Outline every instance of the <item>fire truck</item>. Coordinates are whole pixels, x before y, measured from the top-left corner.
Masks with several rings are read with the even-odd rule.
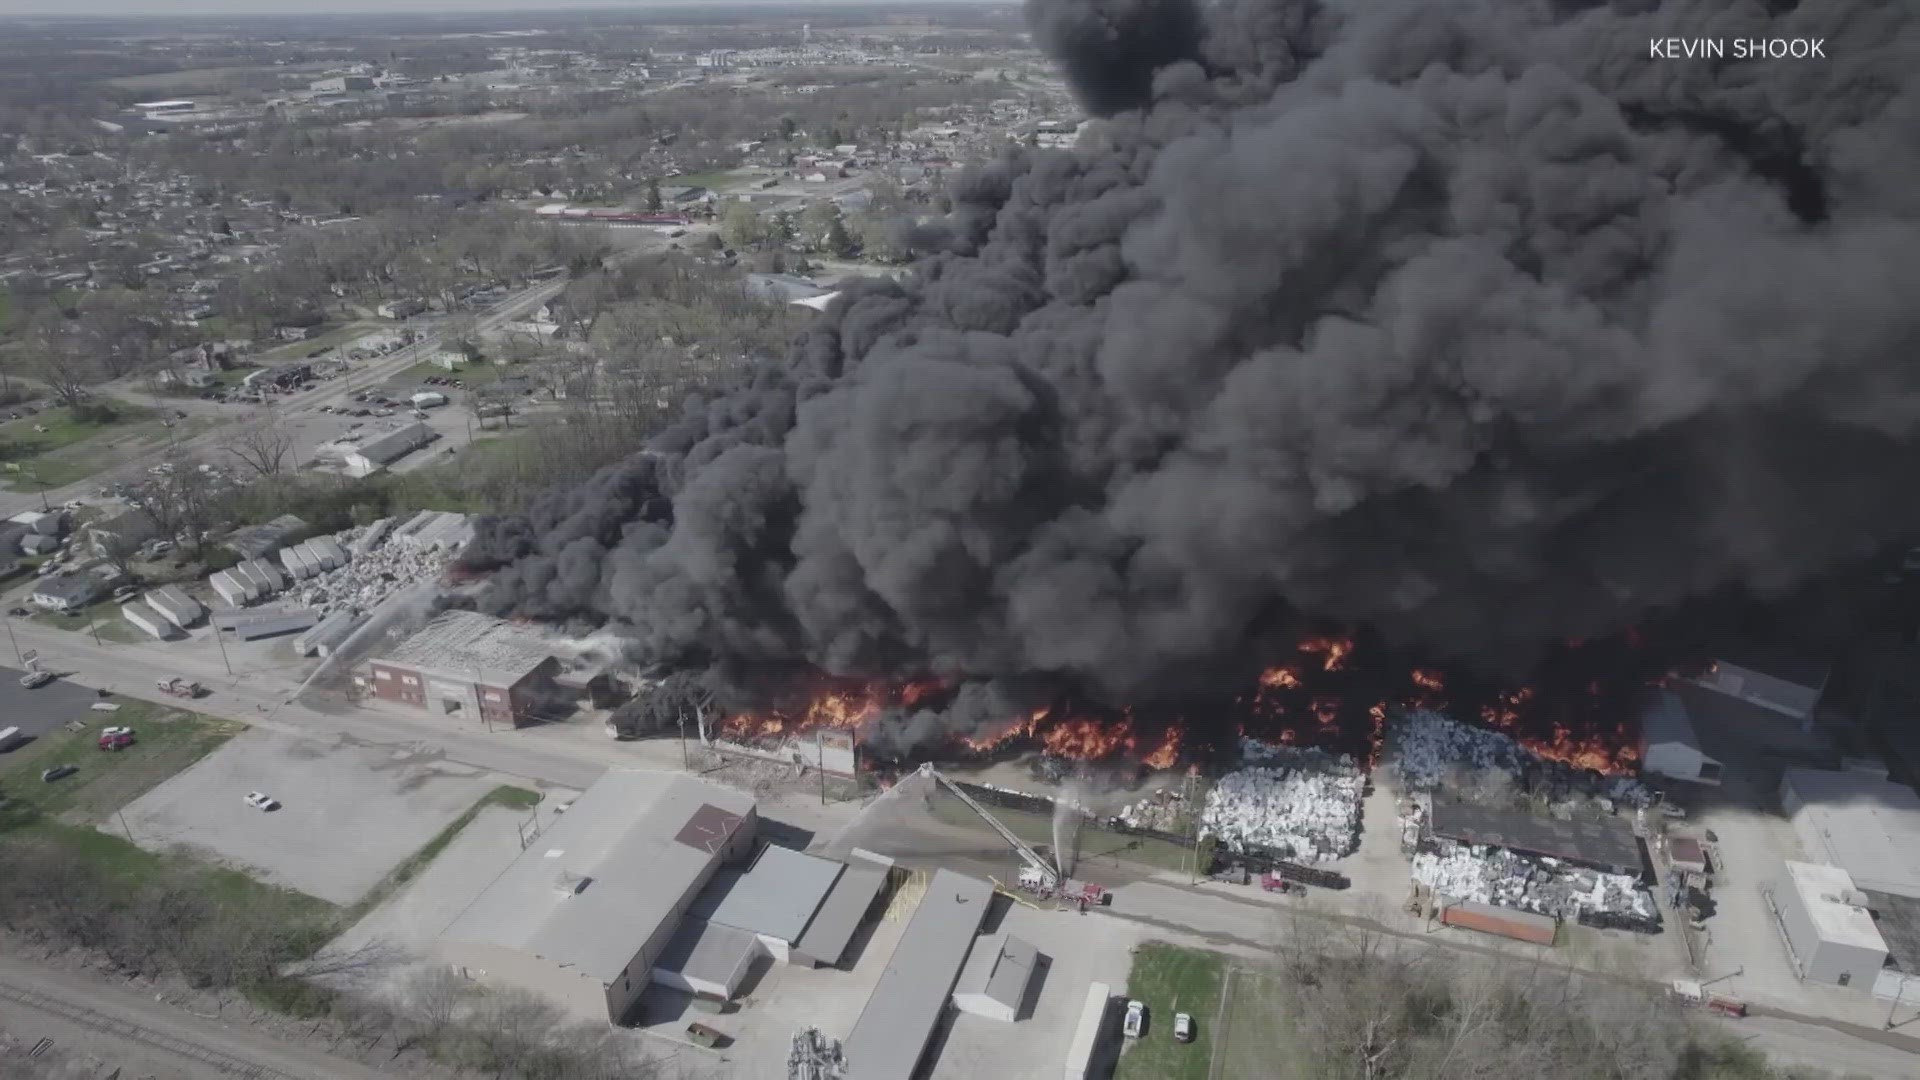
[[[1111,903],[1111,895],[1103,886],[1067,877],[1061,866],[1043,856],[1030,845],[1022,840],[958,785],[935,769],[930,762],[919,767],[919,773],[944,786],[964,804],[989,824],[1015,851],[1025,863],[1017,879],[1020,889],[1042,900],[1056,900],[1076,905],[1083,913],[1087,908]]]

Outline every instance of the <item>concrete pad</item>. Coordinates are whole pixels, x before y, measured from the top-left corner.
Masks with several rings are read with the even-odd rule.
[[[112,824],[125,826],[139,845],[154,851],[184,846],[264,880],[346,906],[357,901],[400,862],[418,850],[499,782],[492,773],[442,762],[435,756],[366,746],[342,740],[314,741],[253,728],[126,807]],[[245,794],[256,789],[283,803],[279,811],[261,812],[244,804]]]
[[[384,901],[327,946],[323,955],[345,956],[373,948],[398,963],[427,957],[437,936],[521,853],[523,837],[529,835],[527,812],[492,806],[477,815],[425,869],[400,891]],[[576,792],[550,790],[533,817],[538,828],[551,824],[554,805],[570,800]]]

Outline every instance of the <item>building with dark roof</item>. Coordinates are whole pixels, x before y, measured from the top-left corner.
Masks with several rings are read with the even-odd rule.
[[[692,914],[697,918],[753,934],[771,955],[785,962],[846,867],[841,863],[770,844],[762,849],[746,871],[722,871],[694,904]]]
[[[736,982],[751,959],[752,936],[720,933],[679,938],[684,918],[698,893],[724,865],[751,850],[758,817],[751,796],[679,774],[615,770],[595,782],[446,927],[437,944],[437,955],[462,975],[490,984],[520,987],[551,1000],[578,1021],[617,1023],[658,972],[688,972],[702,984]]]
[[[1524,854],[1556,858],[1615,873],[1642,875],[1646,867],[1640,844],[1627,820],[1612,817],[1580,816],[1567,820],[1435,799],[1428,829],[1434,837],[1478,845],[1502,847]]]

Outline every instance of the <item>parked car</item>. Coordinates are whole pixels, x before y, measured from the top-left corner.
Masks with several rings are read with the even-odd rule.
[[[99,749],[105,751],[117,751],[133,745],[136,741],[136,734],[133,728],[121,726],[112,726],[103,729],[97,743]]]
[[[1184,1043],[1193,1041],[1194,1035],[1193,1019],[1190,1014],[1182,1012],[1175,1015],[1174,1022],[1173,1036],[1175,1040]]]
[[[11,617],[20,618],[30,617],[32,613],[28,608],[16,606],[8,610],[7,614]]]
[[[131,598],[137,594],[139,590],[139,586],[132,584],[125,584],[115,588],[111,594],[113,599]]]
[[[52,672],[44,670],[37,670],[28,673],[20,678],[20,684],[26,689],[36,689],[53,681],[57,676]]]
[[[418,408],[410,409],[411,416],[418,420],[425,420],[429,418],[429,414]]]
[[[45,769],[41,774],[42,781],[50,783],[72,775],[78,771],[77,766],[70,764],[62,764]]]
[[[1123,1026],[1123,1033],[1126,1038],[1133,1039],[1141,1038],[1144,1033],[1146,1020],[1146,1007],[1143,1001],[1135,1000],[1130,1000],[1127,1005]]]
[[[280,803],[273,798],[263,793],[255,791],[247,793],[244,800],[248,806],[264,812],[270,812],[280,808]]]

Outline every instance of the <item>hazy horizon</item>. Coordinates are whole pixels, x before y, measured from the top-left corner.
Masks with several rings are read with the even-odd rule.
[[[281,16],[292,18],[356,14],[486,14],[699,7],[702,0],[313,0],[290,12],[284,0],[0,0],[0,18],[182,17]],[[834,7],[1012,3],[1018,0],[723,0],[718,6]]]

